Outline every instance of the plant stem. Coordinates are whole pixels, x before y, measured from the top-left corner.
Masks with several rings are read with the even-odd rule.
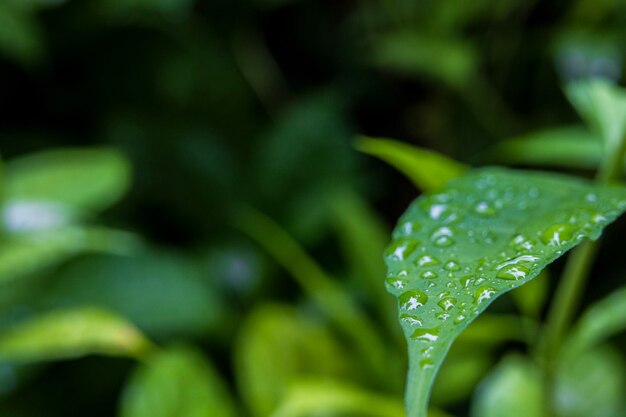
[[[552,401],[554,384],[553,377],[555,365],[555,361],[573,317],[578,307],[588,277],[598,250],[599,242],[588,241],[573,250],[568,259],[561,279],[556,290],[553,303],[549,312],[543,335],[539,352],[545,369],[548,391],[548,400]],[[607,151],[604,160],[596,176],[596,183],[601,184],[606,184],[616,180],[621,176],[626,145],[626,137],[617,149]],[[549,415],[553,415],[553,403],[548,404],[550,411]]]

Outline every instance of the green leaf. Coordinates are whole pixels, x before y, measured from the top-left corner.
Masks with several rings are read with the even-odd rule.
[[[565,126],[545,129],[503,141],[491,148],[482,156],[484,160],[501,164],[514,165],[541,166],[552,166],[556,167],[594,169],[599,166],[602,156],[602,145],[594,135],[589,130],[582,126]]]
[[[483,381],[478,388],[474,396],[471,413],[472,417],[543,417],[543,388],[541,371],[531,362],[522,356],[509,356],[502,361]]]
[[[91,308],[80,308],[50,312],[17,324],[0,336],[0,361],[20,362],[30,362],[55,360],[75,358],[91,354],[97,354],[141,358],[152,349],[151,343],[130,323],[118,316],[106,310]]]
[[[362,136],[357,140],[356,147],[360,151],[379,158],[393,166],[405,175],[422,191],[430,191],[440,187],[450,180],[464,174],[468,167],[434,151],[413,146],[395,140],[370,138]]]
[[[290,383],[296,378],[306,376],[333,377],[344,377],[348,375],[358,373],[358,369],[343,347],[332,336],[328,330],[292,307],[277,305],[267,305],[259,308],[250,315],[242,326],[235,344],[235,365],[237,381],[244,401],[255,417],[267,417],[272,413],[285,395]]]
[[[404,407],[399,399],[389,398],[376,393],[368,392],[348,384],[329,380],[301,380],[294,383],[284,402],[271,416],[276,417],[307,417],[315,415],[356,415],[366,417],[405,417]]]
[[[555,385],[555,398],[554,402],[559,416],[568,417],[611,417],[622,416],[626,408],[626,401],[624,397],[626,390],[626,367],[624,361],[619,352],[607,346],[603,346],[583,353],[574,357],[564,356],[559,364]]]
[[[31,66],[39,61],[44,54],[44,38],[40,26],[36,20],[35,16],[29,11],[15,3],[4,1],[0,3],[0,52],[8,56],[23,65],[27,66]]]
[[[134,235],[124,232],[105,228],[87,227],[67,227],[56,230],[16,236],[7,238],[0,249],[0,284],[4,284],[40,270],[54,266],[75,256],[80,253],[89,252],[103,252],[115,254],[130,254],[139,246],[139,241]]]
[[[130,165],[124,156],[112,149],[64,149],[45,151],[15,159],[8,163],[6,169],[6,200],[44,201],[60,203],[76,210],[89,212],[103,210],[121,198],[129,187],[130,175]]]
[[[409,374],[407,392],[408,417],[423,416],[431,385],[449,347],[462,330],[498,296],[529,281],[551,262],[587,238],[597,239],[603,228],[626,209],[626,188],[594,186],[584,181],[554,174],[515,171],[497,168],[473,170],[465,176],[449,182],[441,191],[420,197],[409,208],[394,231],[393,240],[386,252],[388,271],[387,288],[398,300],[400,321],[409,344]]]
[[[160,352],[152,356],[134,373],[123,394],[120,410],[121,417],[233,417],[237,415],[236,410],[225,383],[215,369],[203,356],[200,352],[190,348],[178,348]]]
[[[478,55],[472,45],[459,38],[452,38],[436,37],[412,31],[396,31],[377,37],[373,45],[372,58],[373,64],[382,68],[413,77],[435,79],[456,88],[463,88],[472,78],[476,74],[478,65]]]
[[[626,137],[626,91],[606,80],[600,79],[591,79],[571,83],[567,86],[566,91],[569,100],[594,133],[604,141],[604,148],[607,155],[621,148],[622,144]]]
[[[214,276],[206,277],[201,266],[182,256],[164,251],[143,251],[132,256],[116,256],[97,254],[82,257],[59,269],[45,293],[46,305],[70,307],[84,305],[93,305],[113,310],[126,317],[151,336],[162,338],[215,335],[220,328],[229,326],[229,318],[223,301],[215,288],[210,281]]]
[[[626,330],[626,286],[615,291],[605,298],[592,305],[585,311],[573,330],[566,344],[565,350],[575,353],[583,351],[591,348],[605,341],[610,337]]]

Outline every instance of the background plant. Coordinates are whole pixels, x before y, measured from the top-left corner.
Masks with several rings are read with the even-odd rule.
[[[402,399],[406,353],[392,297],[384,292],[385,266],[381,257],[397,218],[419,193],[405,176],[353,149],[355,134],[401,138],[405,146],[372,140],[357,140],[357,148],[393,163],[424,191],[473,166],[504,164],[554,169],[589,178],[601,166],[602,176],[619,173],[619,164],[606,165],[601,137],[607,122],[618,122],[618,105],[607,120],[598,119],[577,93],[561,91],[571,80],[595,76],[622,82],[624,11],[620,2],[502,2],[430,2],[194,1],[8,1],[0,4],[0,107],[0,150],[3,156],[3,244],[0,252],[1,324],[0,412],[12,416],[69,415],[315,415],[404,415]],[[560,259],[536,279],[499,299],[459,336],[444,362],[432,392],[433,413],[489,415],[495,403],[524,408],[543,401],[542,372],[527,356],[551,356],[528,348],[543,333],[537,324],[552,316],[545,300],[553,298],[564,264]],[[608,228],[580,305],[589,306],[563,344],[566,365],[553,371],[560,414],[621,416],[624,387],[621,290],[602,300],[623,282],[620,239],[623,221]],[[571,400],[586,392],[585,404]]]

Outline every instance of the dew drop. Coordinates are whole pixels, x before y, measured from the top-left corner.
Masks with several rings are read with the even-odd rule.
[[[394,289],[404,289],[407,284],[407,281],[402,279],[398,277],[391,277],[386,279],[386,282],[388,286]]]
[[[455,244],[455,240],[448,236],[441,236],[439,237],[434,239],[434,244],[439,247],[449,247]]]
[[[422,325],[422,321],[420,320],[415,316],[407,314],[401,314],[400,317],[401,320],[410,325],[417,325],[421,326]]]
[[[457,324],[459,324],[463,322],[466,318],[466,316],[462,314],[459,314],[459,315],[455,317],[454,323]]]
[[[560,246],[566,243],[572,239],[573,233],[574,231],[571,225],[565,224],[556,224],[551,226],[543,232],[542,236],[542,240],[544,244],[552,246]]]
[[[522,279],[526,277],[529,271],[529,269],[523,265],[519,265],[511,264],[512,265],[507,265],[500,269],[497,274],[497,278],[507,280],[517,280]]]
[[[495,294],[496,290],[492,287],[479,287],[475,292],[475,300],[476,304],[480,304],[484,301],[491,299],[491,297]]]
[[[410,239],[400,239],[393,242],[386,250],[386,257],[396,260],[400,261],[404,260],[412,254],[416,249],[419,243],[418,241]]]
[[[428,279],[433,279],[438,277],[438,274],[432,271],[426,271],[421,274],[422,279],[423,278]]]
[[[423,369],[433,368],[434,366],[433,361],[429,358],[425,358],[420,361],[420,368]]]
[[[457,300],[453,297],[445,297],[438,302],[438,305],[445,311],[447,311],[451,309],[456,306]]]
[[[472,275],[469,275],[462,277],[460,280],[462,287],[467,288],[472,283],[474,278],[476,278]]]
[[[493,216],[496,214],[496,210],[492,205],[485,201],[481,201],[476,204],[473,209],[475,213],[482,216],[489,217]]]
[[[428,298],[426,294],[421,291],[417,290],[409,290],[400,295],[399,299],[399,303],[401,308],[407,311],[412,311],[422,306],[427,302]]]
[[[414,340],[417,340],[425,342],[435,342],[439,336],[439,332],[438,328],[417,328],[410,337]]]
[[[450,261],[449,261],[444,265],[444,269],[448,271],[457,271],[461,269],[460,265],[456,262],[452,260]]]
[[[420,257],[417,262],[418,266],[432,266],[437,265],[441,262],[435,257],[434,257],[427,255],[423,255],[425,256]]]

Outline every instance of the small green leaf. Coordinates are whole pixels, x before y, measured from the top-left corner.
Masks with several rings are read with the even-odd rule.
[[[531,362],[522,356],[509,356],[502,361],[483,381],[478,387],[473,400],[471,413],[472,417],[543,417],[543,387],[541,371]]]
[[[130,178],[130,164],[120,153],[111,149],[59,149],[25,156],[8,162],[6,169],[6,200],[43,201],[60,203],[77,210],[90,212],[105,209],[117,201],[128,189]]]
[[[141,358],[152,348],[151,343],[133,325],[116,315],[105,310],[93,308],[82,308],[50,312],[18,324],[0,336],[0,361],[21,362],[30,362],[55,360],[75,358],[90,354],[97,354]]]
[[[399,399],[390,398],[374,393],[365,391],[360,388],[344,383],[328,380],[301,380],[294,383],[284,402],[280,406],[271,416],[276,417],[307,417],[315,415],[356,415],[366,417],[405,417],[404,407]]]
[[[564,357],[559,365],[556,378],[554,402],[559,416],[572,417],[612,417],[623,416],[626,409],[626,401],[624,395],[626,391],[626,367],[623,359],[619,353],[606,345],[583,353],[574,357]]]
[[[620,149],[626,136],[626,92],[609,81],[601,79],[591,79],[571,83],[566,87],[567,96],[580,115],[596,135],[604,141],[605,152],[609,154]]]
[[[410,179],[422,191],[430,191],[440,187],[450,180],[464,174],[468,167],[441,154],[431,150],[424,149],[393,140],[361,137],[357,140],[356,147],[360,151],[379,158],[393,166]]]
[[[358,368],[344,349],[326,329],[290,306],[268,305],[259,308],[251,314],[241,328],[235,347],[235,360],[237,380],[243,399],[255,417],[268,417],[279,403],[294,378],[306,376],[333,377],[344,377],[357,372]]]
[[[434,377],[449,347],[462,330],[498,296],[529,281],[540,273],[547,265],[586,238],[597,239],[603,228],[626,210],[626,189],[621,187],[606,187],[594,186],[584,181],[554,174],[515,171],[496,168],[478,169],[450,182],[439,192],[423,196],[414,202],[400,220],[393,234],[393,240],[386,252],[388,271],[386,282],[388,291],[398,298],[400,320],[408,342],[410,366],[407,393],[408,417],[422,416]]]
[[[509,165],[546,166],[573,168],[595,169],[599,166],[602,156],[602,145],[598,140],[589,130],[582,126],[565,126],[541,130],[503,141],[488,150],[482,157],[486,161]]]
[[[373,46],[372,57],[373,64],[381,68],[393,71],[401,74],[420,78],[424,77],[440,81],[456,88],[461,88],[470,81],[477,71],[478,61],[478,55],[472,45],[461,38],[453,38],[435,37],[413,31],[397,31],[377,37]]]
[[[89,252],[103,252],[117,254],[127,254],[133,252],[139,245],[138,239],[132,234],[105,228],[87,227],[66,227],[61,229],[9,237],[0,248],[0,285],[24,276],[58,264],[80,253]]]
[[[572,352],[580,352],[591,348],[605,341],[612,336],[626,330],[626,286],[613,292],[607,297],[592,305],[585,311],[573,330],[566,344],[566,350]]]
[[[547,299],[549,288],[549,275],[547,270],[543,270],[535,279],[511,293],[513,299],[521,313],[532,318],[538,318]]]
[[[190,348],[178,348],[156,353],[150,357],[134,373],[123,394],[120,410],[120,417],[233,417],[237,415],[234,404],[225,383],[215,369],[203,356],[200,352]]]

